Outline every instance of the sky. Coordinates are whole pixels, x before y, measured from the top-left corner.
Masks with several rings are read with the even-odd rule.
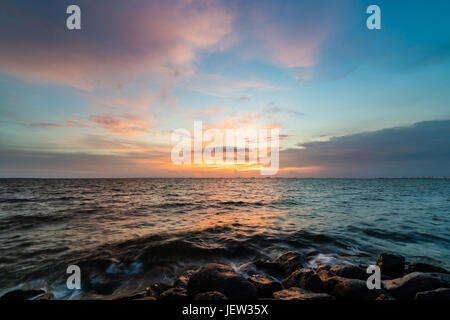
[[[205,128],[278,128],[281,132],[279,177],[352,177],[356,178],[450,176],[450,42],[449,1],[299,1],[236,0],[96,1],[59,1],[3,0],[0,7],[0,177],[223,177],[260,176],[253,170],[245,170],[235,166],[175,165],[171,160],[172,132],[181,127],[193,132],[194,121],[202,121]],[[68,30],[66,8],[75,3],[81,8],[81,30]],[[368,30],[366,8],[374,3],[381,8],[381,30]]]

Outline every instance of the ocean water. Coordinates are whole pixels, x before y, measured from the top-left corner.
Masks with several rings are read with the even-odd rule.
[[[450,268],[450,180],[412,179],[267,179],[0,179],[0,294],[16,288],[44,288],[55,293],[57,298],[67,299],[108,297],[144,287],[155,282],[170,283],[179,272],[209,262],[223,262],[235,266],[260,257],[270,258],[291,249],[306,254],[312,266],[320,263],[341,264],[372,264],[380,252],[392,252],[404,255],[410,261],[420,261]],[[66,268],[73,263],[81,267],[82,290],[70,291],[66,289]]]

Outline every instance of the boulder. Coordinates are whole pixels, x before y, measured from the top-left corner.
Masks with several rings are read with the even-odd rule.
[[[249,299],[256,299],[258,295],[256,287],[242,276],[236,272],[230,267],[225,265],[213,263],[209,263],[201,267],[200,269],[193,273],[188,282],[187,291],[189,296],[193,297],[199,293],[202,293],[210,291],[218,291],[224,293],[230,300]]]
[[[281,265],[286,273],[290,274],[294,271],[302,268],[306,265],[307,261],[305,257],[301,254],[293,251],[290,251],[285,253],[276,259],[275,262]]]
[[[146,288],[146,296],[153,296],[157,298],[161,295],[160,294],[167,290],[171,288],[169,285],[165,284],[162,284],[157,283],[153,284],[149,287]]]
[[[291,288],[282,290],[277,292],[273,293],[273,298],[279,300],[336,300],[336,298],[328,294],[324,293],[316,293],[306,290],[300,288],[292,287]]]
[[[408,263],[407,266],[407,273],[419,272],[432,273],[436,272],[439,273],[449,273],[446,269],[424,263]]]
[[[388,294],[383,294],[385,293],[381,294],[374,300],[396,300],[393,297]]]
[[[55,298],[54,294],[50,292],[46,293],[45,293],[34,298],[32,299],[35,300],[54,300]]]
[[[315,292],[321,292],[323,286],[322,281],[318,275],[311,269],[300,269],[302,270],[297,270],[293,272],[290,276],[282,281],[282,283],[285,288],[296,287]]]
[[[33,298],[37,296],[45,294],[45,291],[38,289],[31,289],[25,290],[19,289],[17,290],[11,291],[5,294],[1,297],[0,296],[0,300],[28,300]]]
[[[367,279],[370,275],[366,273],[366,270],[360,267],[356,266],[346,265],[342,265],[344,266],[334,266],[329,269],[330,272],[337,276],[338,276],[351,279],[367,280]]]
[[[424,300],[428,301],[431,300],[446,301],[450,301],[450,288],[439,288],[439,289],[427,291],[419,292],[415,295],[415,300]]]
[[[208,292],[200,293],[194,296],[193,300],[199,300],[203,301],[212,300],[228,300],[228,299],[225,295],[220,292],[216,291],[210,291]]]
[[[187,292],[185,288],[171,288],[161,293],[160,298],[162,300],[179,300],[183,301],[184,300],[188,300],[188,297]]]
[[[173,287],[186,288],[190,277],[195,271],[196,270],[188,270],[184,272],[174,281]]]
[[[279,291],[283,289],[280,283],[266,276],[261,274],[256,274],[258,275],[253,275],[248,278],[248,281],[252,283],[257,289],[260,297],[268,297],[272,296],[273,292]]]
[[[386,292],[381,289],[368,289],[366,281],[361,280],[357,279],[351,279],[336,276],[325,279],[323,286],[324,287],[324,291],[337,297],[344,300],[374,300],[381,294]]]
[[[437,289],[442,288],[450,288],[450,274],[440,273],[426,273],[414,272],[397,279],[382,281],[385,288],[394,298],[404,300],[413,299],[418,292],[428,291]]]
[[[400,277],[404,275],[405,267],[405,259],[403,256],[386,253],[383,253],[378,256],[376,263],[380,269],[381,273],[393,278]]]
[[[244,264],[239,267],[238,271],[246,276],[249,276],[261,273],[272,276],[276,278],[284,278],[287,274],[284,265],[279,263],[266,260],[260,259]]]

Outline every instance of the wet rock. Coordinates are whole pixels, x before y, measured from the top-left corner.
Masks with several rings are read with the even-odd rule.
[[[323,283],[319,276],[311,269],[300,269],[302,270],[297,270],[293,272],[290,276],[282,281],[282,283],[285,288],[296,287],[311,291],[318,292],[322,291]]]
[[[50,292],[46,293],[45,293],[34,298],[32,299],[35,300],[54,300],[55,298],[54,294]]]
[[[280,283],[266,276],[261,274],[256,274],[258,275],[253,275],[248,278],[248,281],[252,283],[257,289],[260,297],[271,297],[274,292],[282,290],[282,287]]]
[[[181,301],[188,300],[187,290],[184,288],[171,288],[161,293],[160,298],[162,300],[179,300]]]
[[[385,288],[391,295],[397,299],[405,300],[409,299],[413,299],[418,292],[428,291],[437,289],[442,288],[450,288],[450,274],[440,273],[426,273],[414,272],[397,279],[382,281]]]
[[[361,267],[348,265],[344,265],[342,266],[334,266],[329,269],[330,272],[337,276],[338,276],[351,279],[368,280],[367,279],[370,275],[366,273],[366,270]]]
[[[39,295],[41,295],[45,294],[45,291],[38,289],[32,289],[26,290],[18,289],[20,290],[15,290],[7,293],[0,297],[0,300],[28,300],[33,298]]]
[[[152,284],[149,288],[146,288],[147,294],[145,295],[149,296],[153,296],[157,298],[161,295],[160,294],[167,290],[171,288],[169,285],[165,284],[164,284],[154,283],[156,284]]]
[[[139,291],[130,291],[121,293],[110,298],[113,300],[134,300],[146,297],[147,295],[147,291],[137,290]]]
[[[326,270],[326,271],[330,270],[332,266],[324,264],[320,265],[319,264],[316,268],[316,272],[318,273],[319,271]]]
[[[357,279],[351,279],[336,276],[325,279],[323,287],[324,287],[324,291],[337,297],[344,300],[373,300],[377,298],[380,294],[385,293],[382,289],[375,289],[371,290],[367,288],[366,281],[361,280]]]
[[[150,300],[154,301],[158,300],[158,299],[152,296],[146,296],[146,297],[135,299],[136,300]]]
[[[388,294],[383,294],[385,293],[381,294],[374,300],[396,300],[393,297]]]
[[[407,273],[419,272],[432,273],[436,273],[434,272],[441,273],[449,273],[447,270],[439,267],[424,263],[408,263],[407,266]]]
[[[306,290],[300,288],[292,287],[291,288],[282,290],[277,292],[273,293],[273,298],[274,298],[278,300],[336,300],[336,298],[328,294],[324,293],[316,293]]]
[[[383,253],[378,256],[376,263],[380,268],[381,273],[393,278],[400,277],[404,275],[405,267],[405,259],[403,256],[386,253]]]
[[[251,262],[247,263],[239,267],[238,271],[244,275],[249,276],[261,273],[272,276],[276,278],[281,278],[287,276],[284,265],[279,263],[260,259]]]
[[[211,300],[228,300],[228,299],[225,295],[220,292],[216,291],[210,291],[208,292],[200,293],[194,296],[193,300],[200,300],[204,301]]]
[[[450,301],[450,288],[439,288],[439,289],[427,291],[419,292],[415,295],[415,300],[422,300],[427,301],[431,300],[446,301]]]
[[[221,264],[211,263],[203,266],[200,269],[193,273],[189,280],[187,288],[188,294],[192,297],[200,293],[211,291],[218,291],[224,293],[230,300],[249,299],[257,299],[257,291],[256,287],[242,276],[236,272],[231,267]]]
[[[184,272],[174,281],[173,287],[175,287],[186,288],[190,277],[195,271],[196,270],[188,270]]]
[[[318,269],[320,270],[316,271],[319,277],[323,283],[329,279],[330,278],[335,277],[335,274],[331,273],[329,270],[323,269]]]
[[[307,262],[305,257],[301,254],[293,251],[290,251],[285,253],[276,259],[275,262],[281,264],[287,274],[290,274],[296,270],[299,269],[303,268],[303,266],[305,266]]]

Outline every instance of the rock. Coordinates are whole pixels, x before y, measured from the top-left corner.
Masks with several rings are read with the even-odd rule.
[[[440,273],[426,273],[414,272],[397,279],[382,281],[385,288],[391,295],[397,299],[405,300],[409,299],[413,299],[418,292],[427,291],[433,290],[441,288],[450,288],[450,274]]]
[[[257,289],[260,297],[268,297],[272,296],[273,292],[279,291],[283,289],[280,283],[266,276],[261,274],[256,274],[258,275],[253,275],[248,278],[248,281],[252,283]]]
[[[201,300],[205,301],[210,300],[228,300],[228,299],[225,295],[220,292],[216,291],[210,291],[208,292],[200,293],[194,296],[193,300]]]
[[[27,300],[35,297],[39,295],[45,294],[45,291],[38,289],[31,289],[25,290],[19,289],[7,293],[0,297],[0,300]]]
[[[171,288],[161,293],[160,298],[162,300],[179,300],[183,301],[184,300],[188,300],[188,297],[187,292],[185,288]]]
[[[425,301],[433,300],[446,301],[450,301],[450,288],[439,288],[439,289],[427,291],[419,292],[415,295],[415,300],[427,300]]]
[[[381,294],[374,300],[396,300],[393,297],[387,294]]]
[[[328,270],[324,269],[321,269],[317,271],[317,273],[322,282],[324,282],[330,278],[336,276]]]
[[[319,264],[316,268],[316,272],[318,273],[320,271],[324,270],[328,271],[332,266],[324,264],[320,265]]]
[[[238,271],[244,275],[249,276],[261,273],[272,276],[276,278],[284,278],[287,274],[284,265],[279,263],[260,259],[244,264],[239,267]]]
[[[257,299],[257,291],[256,287],[242,276],[236,272],[230,267],[225,265],[213,263],[209,263],[201,267],[200,269],[193,273],[189,280],[187,288],[188,294],[192,297],[200,293],[211,291],[218,291],[224,293],[230,300],[249,299]]]
[[[143,298],[147,296],[147,291],[144,291],[141,290],[137,291],[130,291],[121,293],[110,298],[113,300],[134,300]]]
[[[405,267],[405,258],[402,256],[385,253],[383,253],[378,256],[376,263],[380,268],[381,273],[393,278],[400,277],[404,275]]]
[[[357,279],[350,279],[336,276],[325,279],[323,287],[324,286],[325,293],[326,292],[344,300],[374,300],[381,294],[386,292],[381,289],[375,289],[371,290],[367,288],[366,281],[361,280]]]
[[[155,283],[156,284],[152,284],[149,288],[146,288],[147,294],[145,295],[149,296],[153,296],[157,298],[159,297],[161,293],[171,288],[170,286],[165,284],[161,284]]]
[[[295,270],[303,268],[303,266],[305,266],[307,261],[305,257],[299,253],[292,251],[290,251],[285,253],[276,259],[275,262],[281,264],[287,274],[291,274]]]
[[[173,287],[175,287],[186,288],[190,277],[195,271],[196,270],[188,270],[184,272],[174,281]]]
[[[407,273],[419,272],[434,273],[434,272],[441,273],[449,273],[447,270],[439,267],[424,263],[408,263],[407,266]]]
[[[329,269],[330,272],[337,276],[338,276],[351,279],[357,279],[366,281],[367,279],[370,275],[366,273],[366,270],[360,267],[356,266],[346,265],[342,265],[344,266],[334,266]]]
[[[32,299],[35,300],[54,300],[55,298],[54,294],[50,292],[46,293],[45,293],[34,298]]]
[[[282,281],[282,283],[285,288],[296,287],[311,291],[318,292],[322,291],[323,283],[319,276],[311,269],[304,269],[300,270],[295,270],[290,276]]]
[[[152,296],[146,296],[146,297],[135,299],[136,300],[152,300],[154,301],[158,300],[158,299]]]
[[[291,288],[282,290],[277,292],[273,293],[273,297],[278,300],[336,300],[336,298],[328,294],[324,293],[316,293],[306,290],[300,288],[292,287]]]

